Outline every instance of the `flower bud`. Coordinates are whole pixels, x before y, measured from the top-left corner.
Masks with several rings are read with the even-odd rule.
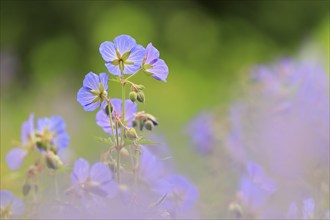
[[[137,100],[142,103],[146,102],[145,101],[145,97],[143,92],[141,91],[140,90],[137,94]]]
[[[135,120],[132,121],[132,126],[135,127],[138,125],[138,122]]]
[[[120,154],[123,156],[128,157],[129,155],[129,151],[125,148],[124,147],[120,150]]]
[[[152,121],[151,120],[147,120],[144,124],[144,126],[146,129],[151,131],[153,129],[153,125],[154,126]]]
[[[55,170],[59,168],[59,167],[63,165],[63,164],[59,157],[56,155],[51,151],[49,151],[46,155],[46,164],[49,169],[53,169]]]
[[[135,91],[131,91],[129,94],[129,97],[132,102],[135,102],[137,98],[137,93]]]
[[[104,110],[108,117],[110,115],[109,112],[109,106],[108,104]],[[111,104],[110,107],[111,113],[113,110],[113,108]]]
[[[126,135],[129,139],[134,140],[138,137],[138,136],[134,128],[130,128],[126,131]]]
[[[27,196],[31,189],[31,185],[27,183],[25,183],[22,188],[22,192],[24,196]]]
[[[145,88],[145,86],[141,85],[135,85],[138,90],[144,90]]]

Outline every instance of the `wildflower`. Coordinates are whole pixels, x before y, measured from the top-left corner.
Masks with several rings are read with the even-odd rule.
[[[28,120],[24,122],[23,123],[21,129],[21,142],[22,146],[13,148],[7,155],[6,157],[6,161],[8,166],[11,170],[15,170],[19,168],[25,157],[28,153],[28,149],[29,150],[34,147],[34,138],[35,140],[34,133],[34,116],[35,115],[31,114]]]
[[[145,53],[145,49],[140,45],[136,44],[135,39],[128,35],[121,35],[114,38],[114,43],[108,41],[101,43],[99,50],[102,57],[106,61],[105,65],[110,73],[114,75],[120,76],[123,74],[132,74],[136,72],[140,69]]]
[[[41,152],[46,151],[51,151],[56,154],[67,147],[69,143],[69,137],[65,130],[65,124],[64,120],[60,117],[56,116],[51,116],[53,117],[47,117],[39,118],[37,122],[36,133],[36,139],[37,139],[36,143],[38,148]]]
[[[262,168],[258,165],[252,162],[248,162],[247,167],[247,175],[243,176],[240,183],[240,199],[242,203],[243,207],[248,208],[251,213],[256,212],[265,205],[268,199],[276,190],[276,186],[274,181],[267,177],[265,175]]]
[[[21,199],[16,197],[9,191],[5,190],[1,190],[0,193],[0,215],[1,219],[5,219],[16,218],[23,214],[25,208],[24,204]]]
[[[94,72],[89,72],[85,77],[85,78],[83,82],[83,87],[78,91],[77,96],[77,100],[83,107],[85,111],[93,111],[100,106],[103,110],[107,103],[108,80],[109,76],[105,73],[101,73],[99,76],[93,73]]]
[[[74,187],[77,192],[85,194],[92,194],[97,195],[103,197],[109,196],[110,197],[114,197],[117,192],[117,187],[115,183],[112,178],[112,173],[110,169],[104,164],[100,162],[96,163],[90,168],[89,162],[84,159],[80,158],[75,162],[73,171],[71,175],[71,181]]]
[[[213,117],[210,113],[204,112],[202,112],[194,119],[189,123],[187,128],[186,130],[192,141],[197,151],[202,154],[208,154],[212,152],[215,142],[213,127]]]
[[[154,78],[158,80],[160,80],[166,82],[166,79],[169,73],[168,68],[164,60],[160,59],[159,58],[159,51],[150,43],[149,43],[146,48],[145,56],[143,62],[142,66],[144,71],[145,72],[149,74]]]
[[[110,126],[110,120],[109,115],[106,110],[100,110],[96,115],[96,123],[107,133],[112,134],[112,130]],[[137,111],[137,104],[132,102],[131,100],[125,100],[125,122],[127,127],[132,127],[132,120],[134,119],[134,115]],[[120,120],[122,116],[122,103],[121,99],[114,98],[110,100],[113,109],[112,112],[113,122],[113,126],[115,126],[115,120]]]

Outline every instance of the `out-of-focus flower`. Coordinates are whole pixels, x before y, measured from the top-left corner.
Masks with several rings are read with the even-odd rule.
[[[103,42],[100,46],[99,50],[102,57],[106,62],[105,66],[106,66],[109,72],[114,75],[120,76],[123,74],[132,74],[139,70],[141,67],[142,62],[145,55],[145,49],[140,45],[136,44],[135,39],[128,35],[121,35],[114,38],[114,43],[107,41]]]
[[[150,43],[149,43],[146,48],[145,55],[143,62],[142,67],[144,71],[145,72],[149,74],[154,78],[165,82],[169,72],[166,64],[165,61],[159,58],[159,51]]]
[[[186,130],[188,135],[190,136],[195,148],[199,153],[204,154],[208,154],[212,152],[215,142],[214,132],[213,127],[213,118],[211,114],[212,113],[202,112],[195,118],[189,123]]]
[[[117,192],[117,186],[113,180],[111,170],[104,164],[100,162],[95,163],[91,168],[88,161],[84,159],[80,158],[75,162],[73,171],[71,175],[71,181],[74,187],[78,194],[82,196],[90,194],[96,195],[102,197],[114,197]]]
[[[7,219],[16,218],[22,215],[24,211],[25,207],[23,201],[19,198],[15,197],[10,191],[5,190],[1,190],[0,193],[0,215],[1,219]]]
[[[100,110],[96,115],[96,123],[107,133],[112,134],[112,130],[110,126],[110,119],[106,109],[104,110]],[[130,100],[125,100],[125,122],[127,127],[132,127],[132,120],[134,119],[134,115],[137,111],[137,104],[133,102]],[[122,117],[122,103],[121,99],[114,98],[110,100],[112,107],[112,116],[114,120],[119,119]],[[115,121],[113,121],[113,125],[115,128]],[[120,123],[118,126],[120,127]],[[120,132],[120,128],[119,131],[117,132]]]
[[[54,116],[50,117],[45,117],[39,118],[37,122],[36,133],[36,143],[39,150],[44,151],[52,151],[56,154],[67,147],[69,143],[69,137],[65,129],[65,123],[63,119],[61,117],[57,116]]]
[[[25,157],[28,153],[29,150],[33,149],[35,136],[34,135],[34,116],[35,115],[31,114],[28,120],[24,122],[23,123],[21,129],[21,141],[22,147],[16,147],[11,150],[7,155],[6,157],[6,161],[8,166],[11,170],[15,170],[19,168]]]
[[[314,199],[310,198],[309,199],[305,199],[303,202],[301,213],[300,215],[300,213],[297,206],[294,202],[290,204],[288,212],[286,216],[289,219],[301,219],[305,220],[314,219],[328,219],[329,217],[329,210],[324,212],[319,212],[318,214],[315,210],[315,203]]]
[[[247,175],[242,176],[240,183],[240,192],[239,190],[240,201],[244,207],[248,209],[251,213],[259,211],[262,207],[266,205],[266,203],[269,198],[276,190],[276,185],[274,181],[267,177],[264,173],[263,169],[258,165],[250,161],[247,165]]]
[[[107,105],[107,100],[108,82],[109,76],[105,73],[101,73],[99,76],[94,73],[91,72],[86,75],[84,80],[83,83],[83,87],[78,91],[77,96],[77,100],[83,107],[85,111],[93,111],[99,107],[102,109]]]

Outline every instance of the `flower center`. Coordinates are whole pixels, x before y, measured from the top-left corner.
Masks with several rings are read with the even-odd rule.
[[[116,50],[116,53],[117,59],[113,60],[111,63],[114,65],[119,65],[120,70],[123,71],[125,65],[130,65],[135,63],[133,62],[128,61],[128,59],[130,55],[130,51],[127,52],[122,55],[120,54],[118,50]]]

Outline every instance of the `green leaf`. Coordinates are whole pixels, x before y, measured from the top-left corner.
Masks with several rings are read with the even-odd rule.
[[[99,137],[94,138],[99,142],[104,143],[110,145],[114,144],[113,143],[112,139],[109,137],[107,138]]]

